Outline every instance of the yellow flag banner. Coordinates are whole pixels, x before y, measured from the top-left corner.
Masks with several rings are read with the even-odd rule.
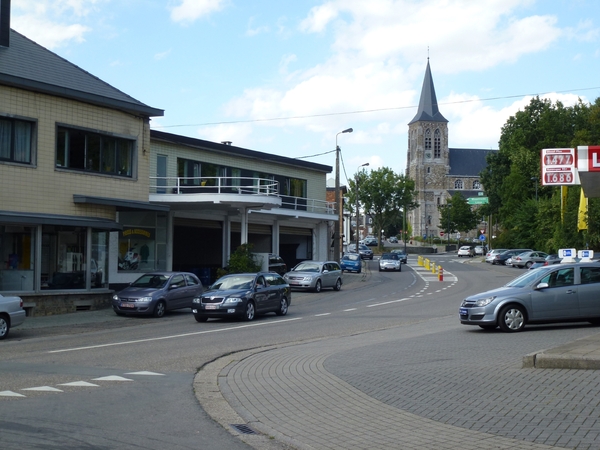
[[[561,222],[564,222],[564,215],[566,210],[568,186],[561,186]]]
[[[578,231],[587,230],[587,220],[588,204],[588,200],[585,196],[583,189],[581,189],[579,209],[578,212]]]

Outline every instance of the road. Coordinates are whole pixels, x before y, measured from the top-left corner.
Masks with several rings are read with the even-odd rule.
[[[465,295],[501,285],[521,272],[515,269],[478,263],[451,255],[432,255],[432,259],[445,268],[445,282],[439,282],[431,275],[405,267],[401,273],[377,273],[375,261],[370,263],[372,271],[362,282],[362,275],[344,274],[346,284],[340,292],[324,291],[320,294],[295,292],[288,316],[280,318],[270,314],[250,323],[214,320],[199,325],[188,311],[177,312],[160,319],[107,316],[94,322],[72,327],[13,329],[11,338],[1,343],[0,349],[0,409],[1,445],[3,449],[43,448],[78,449],[196,449],[249,448],[242,435],[211,419],[194,394],[194,378],[200,368],[224,355],[273,347],[281,358],[300,350],[321,354],[324,345],[328,348],[324,366],[328,373],[384,405],[454,428],[468,440],[471,433],[476,432],[520,442],[565,448],[600,448],[600,426],[594,418],[600,417],[600,407],[589,399],[600,398],[596,371],[521,370],[522,355],[597,333],[598,329],[585,324],[528,327],[522,334],[490,332],[458,324],[457,307]],[[256,448],[285,448],[287,443],[265,438]],[[349,434],[332,423],[319,432],[342,436]],[[303,438],[299,429],[296,441],[319,449],[318,441]],[[254,411],[268,421],[272,411]],[[362,417],[367,426],[377,417]],[[416,267],[416,259],[410,257],[409,266]],[[439,444],[435,448],[458,448]]]

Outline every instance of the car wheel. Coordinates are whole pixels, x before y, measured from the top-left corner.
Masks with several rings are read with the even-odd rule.
[[[208,318],[203,316],[198,315],[194,315],[195,320],[200,323],[204,322],[208,322],[207,321]]]
[[[338,278],[334,287],[335,292],[336,291],[340,291],[341,290],[342,282],[340,278]]]
[[[362,270],[360,269],[359,268],[356,272],[359,274],[360,274]]]
[[[525,266],[528,270],[533,264],[533,262],[532,261],[528,261],[525,265]]]
[[[287,314],[288,310],[288,301],[286,297],[282,297],[280,303],[280,308],[276,311],[276,315],[281,316],[283,316]]]
[[[6,338],[9,332],[10,328],[9,322],[8,321],[5,316],[0,315],[0,340]]]
[[[314,289],[317,293],[321,292],[322,286],[321,280],[317,280],[316,284],[315,285],[315,289]]]
[[[250,321],[254,320],[255,316],[255,306],[253,302],[252,301],[248,301],[246,305],[245,314],[244,313],[244,318],[246,321]]]
[[[516,305],[510,305],[501,309],[499,317],[499,325],[502,330],[506,332],[517,332],[522,331],[525,325],[525,313],[523,307]]]
[[[379,268],[379,272],[383,271],[382,270],[380,266]]]
[[[156,305],[153,312],[153,316],[157,318],[162,318],[165,314],[166,309],[166,305],[164,301],[159,301]]]
[[[478,326],[484,330],[489,331],[495,330],[498,327],[495,325],[480,325]]]

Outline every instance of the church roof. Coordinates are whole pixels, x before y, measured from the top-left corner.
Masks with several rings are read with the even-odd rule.
[[[428,60],[424,79],[417,113],[408,125],[419,121],[442,122],[448,122],[439,111],[435,90],[430,68],[429,60]]]
[[[163,116],[163,110],[151,107],[137,100],[27,38],[14,30],[10,29],[9,42],[4,46],[0,47],[0,84],[80,101],[148,117]]]
[[[463,176],[474,176],[478,177],[483,169],[487,166],[486,156],[489,154],[498,150],[480,149],[449,148],[449,163],[450,169],[447,176],[454,176],[452,177]]]

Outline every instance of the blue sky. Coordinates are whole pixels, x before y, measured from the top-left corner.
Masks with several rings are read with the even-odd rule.
[[[406,168],[407,124],[415,115],[428,55],[441,112],[449,121],[450,147],[497,148],[502,125],[536,94],[571,105],[579,99],[592,103],[600,94],[600,2],[593,0],[168,0],[12,0],[12,28],[149,106],[165,109],[165,116],[152,119],[151,128],[217,142],[230,141],[241,147],[335,166],[336,133],[352,126],[355,132],[337,136],[342,153],[342,184],[366,161],[374,168],[385,166],[403,174]]]

